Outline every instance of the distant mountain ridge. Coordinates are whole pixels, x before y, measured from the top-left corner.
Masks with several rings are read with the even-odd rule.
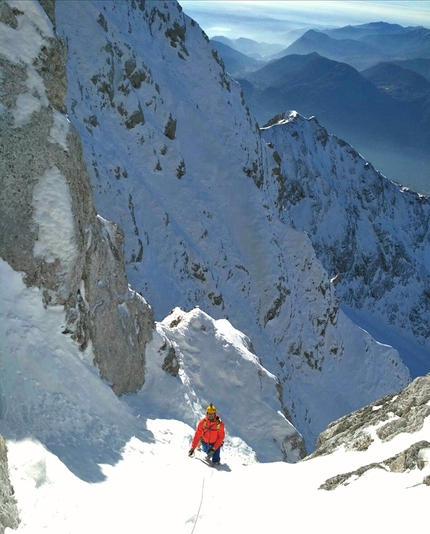
[[[401,96],[399,91],[387,89],[383,73],[378,79],[381,83],[376,83],[376,72],[381,72],[382,67],[375,67],[365,75],[360,73],[348,64],[334,61],[314,53],[306,55],[289,55],[270,63],[259,70],[246,76],[246,84],[242,81],[246,102],[262,125],[284,108],[296,109],[305,116],[315,116],[325,124],[330,131],[360,147],[360,138],[378,141],[382,139],[393,146],[412,145],[417,149],[426,150],[430,141],[430,118],[429,109],[416,100],[414,90],[422,95],[427,95],[430,87],[427,81],[419,75],[403,69],[394,66],[390,69],[396,71],[396,84],[409,78],[408,91]]]
[[[361,73],[366,79],[370,81],[382,92],[391,96],[397,101],[409,103],[409,108],[412,113],[412,103],[418,102],[418,112],[423,118],[429,108],[430,98],[430,81],[423,76],[412,70],[391,62],[389,63],[380,63],[368,69],[366,69]],[[418,115],[415,119],[419,120]]]
[[[278,58],[290,54],[306,54],[314,52],[334,60],[345,62],[361,70],[382,61],[415,59],[416,58],[430,58],[430,30],[423,27],[406,27],[381,22],[357,26],[350,26],[328,30],[309,30],[289,46],[272,58]]]
[[[287,47],[282,48],[282,45],[263,43],[244,38],[232,39],[222,36],[212,37],[213,41],[221,42],[231,48],[251,57],[267,61],[272,61],[289,54],[307,54],[315,52],[330,59],[350,64],[358,70],[370,67],[380,62],[394,62],[405,61],[430,60],[430,29],[420,26],[405,27],[400,25],[381,21],[359,25],[353,25],[337,28],[321,30],[310,29],[305,31],[292,43]]]
[[[389,23],[382,21],[374,22],[355,25],[348,25],[343,27],[331,29],[323,30],[327,34],[334,38],[343,39],[358,39],[374,34],[399,34],[404,32],[408,32],[410,28],[405,27],[399,24]]]
[[[430,86],[428,80],[416,72],[388,62],[382,63],[360,72],[347,63],[334,61],[315,52],[305,55],[291,54],[269,63],[257,71],[245,75],[239,80],[242,85],[246,103],[262,126],[272,117],[288,109],[295,109],[305,116],[315,116],[322,121],[330,132],[350,142],[379,169],[390,178],[423,191],[430,191],[430,182],[427,169],[430,164]]]
[[[248,72],[253,72],[261,67],[263,62],[240,52],[221,42],[215,40],[211,40],[211,43],[220,55],[226,67],[228,73],[235,78],[239,78],[247,75]]]
[[[229,47],[255,59],[272,61],[291,54],[307,54],[315,52],[330,59],[350,64],[358,70],[368,68],[380,62],[395,61],[409,61],[418,59],[430,59],[430,30],[424,27],[404,27],[398,24],[392,24],[384,22],[376,22],[367,24],[323,30],[308,29],[290,45],[284,49],[279,45],[270,45],[266,43],[258,43],[252,40],[243,38],[231,39],[221,36],[214,37],[212,41],[221,42]]]
[[[375,58],[381,59],[380,52],[375,47],[368,43],[357,40],[349,39],[336,39],[331,37],[322,31],[308,30],[306,33],[281,52],[275,55],[272,59],[277,59],[288,55],[295,54],[306,55],[315,52],[320,55],[336,61],[345,62],[353,66],[359,70],[376,60]],[[385,54],[382,58],[385,59]]]
[[[223,36],[215,36],[211,38],[211,42],[219,42],[224,44],[235,50],[252,58],[261,60],[266,59],[266,60],[284,48],[282,44],[260,42],[247,38],[241,37],[233,40]]]
[[[409,69],[419,74],[424,77],[430,82],[430,58],[415,58],[417,59],[403,60],[391,60],[390,63],[401,66],[402,68]]]

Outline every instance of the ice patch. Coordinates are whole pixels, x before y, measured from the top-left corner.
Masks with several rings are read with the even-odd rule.
[[[27,124],[31,121],[32,115],[40,110],[42,106],[47,106],[49,102],[46,96],[44,84],[42,79],[34,69],[28,67],[27,72],[27,78],[25,81],[25,85],[29,91],[18,95],[16,102],[16,107],[14,110],[14,127],[17,128],[21,127]]]
[[[74,231],[74,220],[72,210],[72,201],[66,179],[57,168],[53,167],[45,172],[34,189],[33,195],[34,219],[39,228],[38,239],[35,243],[33,253],[35,257],[43,258],[47,263],[52,263],[59,259],[63,265],[72,265],[76,254]]]
[[[50,131],[50,135],[48,136],[48,140],[52,143],[57,143],[66,151],[68,151],[67,138],[70,126],[70,122],[67,117],[56,110],[54,110],[53,120],[53,124]]]

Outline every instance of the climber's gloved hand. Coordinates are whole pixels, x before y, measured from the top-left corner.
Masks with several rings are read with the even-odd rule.
[[[195,453],[193,448],[191,448],[188,453],[189,458],[190,457],[194,457]]]
[[[215,450],[211,448],[211,449],[208,450],[207,454],[210,458],[211,457],[214,455],[215,451]]]

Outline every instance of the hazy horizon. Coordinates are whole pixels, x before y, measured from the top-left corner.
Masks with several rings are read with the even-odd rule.
[[[288,45],[303,32],[310,28],[319,29],[361,24],[380,21],[399,24],[403,26],[424,26],[430,28],[430,1],[414,0],[407,1],[339,0],[253,0],[178,0],[184,12],[195,20],[210,38],[221,35],[233,39],[244,37],[261,42],[276,43]]]

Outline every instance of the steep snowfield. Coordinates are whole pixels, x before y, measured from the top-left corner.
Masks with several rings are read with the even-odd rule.
[[[397,473],[382,469],[373,469],[360,478],[329,492],[318,488],[329,478],[393,456],[417,441],[427,439],[430,431],[428,417],[419,433],[399,435],[390,442],[382,443],[370,427],[374,442],[366,452],[346,452],[341,448],[329,455],[294,464],[281,462],[257,463],[254,451],[235,432],[249,433],[250,441],[260,436],[260,443],[270,411],[262,405],[254,412],[253,368],[260,370],[264,396],[271,391],[263,386],[272,379],[246,349],[247,340],[224,321],[214,321],[197,309],[188,315],[175,310],[174,315],[158,326],[158,334],[153,338],[169,335],[177,340],[190,379],[160,373],[161,356],[152,346],[149,364],[156,379],[147,382],[139,394],[116,397],[109,386],[100,380],[90,360],[91,353],[82,354],[60,331],[64,315],[60,309],[44,310],[38,290],[24,287],[21,275],[0,261],[2,309],[0,320],[2,345],[1,358],[1,379],[0,432],[7,441],[10,474],[21,518],[17,533],[74,534],[150,531],[155,532],[205,533],[287,529],[326,530],[335,533],[386,530],[394,534],[421,529],[428,498],[428,487],[421,483],[430,474],[430,448],[421,455],[423,468]],[[190,404],[190,398],[181,403],[180,398],[191,391],[191,384],[198,391],[198,371],[206,366],[202,346],[210,347],[213,354],[222,345],[225,357],[216,359],[217,375],[226,379],[210,384],[210,372],[200,375],[204,394],[216,394],[217,387],[221,387],[222,403],[218,409],[226,424],[227,438],[222,451],[222,465],[217,469],[200,462],[201,452],[193,459],[186,457],[195,427],[170,417]],[[233,374],[231,365],[243,367],[249,391],[227,386],[239,374]],[[203,412],[195,403],[192,410],[180,417],[197,419]],[[393,503],[401,504],[401,513],[394,512]],[[182,317],[175,328],[171,325]]]
[[[409,529],[416,533],[422,529],[428,497],[428,486],[420,484],[424,476],[428,475],[430,455],[426,456],[427,465],[423,471],[416,470],[401,474],[388,472],[382,469],[373,470],[358,480],[330,492],[318,488],[329,477],[358,468],[363,462],[378,461],[401,449],[406,440],[402,438],[387,446],[377,443],[369,453],[339,453],[297,464],[276,463],[255,465],[244,452],[228,449],[223,454],[224,465],[217,469],[206,466],[200,460],[187,458],[186,451],[191,428],[174,421],[154,420],[147,423],[155,441],[149,444],[132,437],[126,444],[116,465],[105,463],[99,465],[105,479],[95,484],[74,476],[67,467],[41,445],[32,441],[8,442],[12,480],[22,512],[22,522],[18,530],[7,533],[85,534],[141,531],[215,534],[221,530],[227,533],[284,530],[329,531],[334,534],[387,531],[393,534],[400,534]],[[416,438],[423,438],[430,430],[428,426]]]
[[[319,432],[332,420],[408,383],[409,375],[395,351],[371,340],[367,333],[356,327],[340,312],[333,285],[317,259],[308,237],[290,228],[288,213],[281,213],[278,202],[283,185],[278,181],[278,165],[244,106],[240,88],[227,74],[198,26],[182,12],[176,2],[110,2],[62,3],[57,4],[57,29],[68,45],[68,107],[71,119],[82,136],[85,157],[89,167],[98,213],[124,228],[127,271],[132,287],[141,292],[153,308],[159,322],[177,306],[186,311],[198,306],[215,319],[226,318],[252,341],[255,352],[266,369],[280,379],[283,389],[283,401],[292,421],[312,447]]]
[[[188,307],[200,300],[213,309],[213,315],[222,315],[227,303],[217,287],[219,280],[235,278],[235,291],[248,283],[244,267],[262,257],[266,249],[267,215],[261,208],[262,196],[243,169],[262,171],[259,159],[262,148],[255,124],[242,106],[240,89],[213,58],[213,50],[203,37],[201,29],[180,12],[177,3],[147,2],[143,10],[121,2],[76,4],[65,2],[57,7],[58,30],[67,40],[69,51],[68,74],[70,115],[81,135],[93,183],[97,208],[103,216],[120,224],[126,235],[126,257],[130,282],[154,304],[157,320],[163,319],[175,306]],[[145,118],[132,127],[125,123],[138,108]],[[172,41],[167,36],[176,29],[185,40]]]
[[[139,394],[124,395],[122,403],[117,399],[107,384],[101,380],[94,366],[91,346],[83,354],[63,332],[64,312],[60,307],[44,310],[39,289],[26,289],[21,276],[0,259],[1,277],[0,295],[5,306],[0,313],[1,354],[2,374],[0,382],[0,434],[9,439],[37,438],[54,452],[78,475],[86,462],[80,453],[69,457],[71,450],[87,449],[88,462],[118,460],[118,452],[124,445],[123,440],[135,436],[146,440],[150,438],[145,426],[145,417],[159,417],[182,420],[195,426],[201,416],[202,407],[213,401],[228,418],[230,436],[237,441],[246,440],[263,461],[286,460],[294,462],[304,456],[305,447],[302,439],[281,411],[277,378],[266,371],[246,346],[247,340],[225,320],[216,322],[199,310],[183,315],[178,309],[175,315],[166,319],[166,324],[159,324],[148,349],[147,370],[148,379]],[[248,426],[242,424],[248,416],[253,423]],[[94,466],[94,481],[98,480],[98,468]]]
[[[210,402],[214,402],[219,411],[230,421],[229,428],[230,434],[241,437],[256,453],[260,461],[284,460],[295,463],[306,454],[304,441],[286,418],[287,412],[282,403],[282,393],[279,380],[262,366],[253,352],[249,340],[226,320],[215,321],[198,308],[186,313],[176,308],[157,328],[158,332],[147,351],[147,372],[149,377],[141,391],[136,395],[128,395],[128,402],[137,407],[141,412],[154,415],[161,414],[196,425],[201,416],[201,406],[206,407]],[[166,367],[177,376],[174,380],[165,373]],[[151,398],[151,408],[147,405]],[[170,392],[166,397],[165,390]]]

